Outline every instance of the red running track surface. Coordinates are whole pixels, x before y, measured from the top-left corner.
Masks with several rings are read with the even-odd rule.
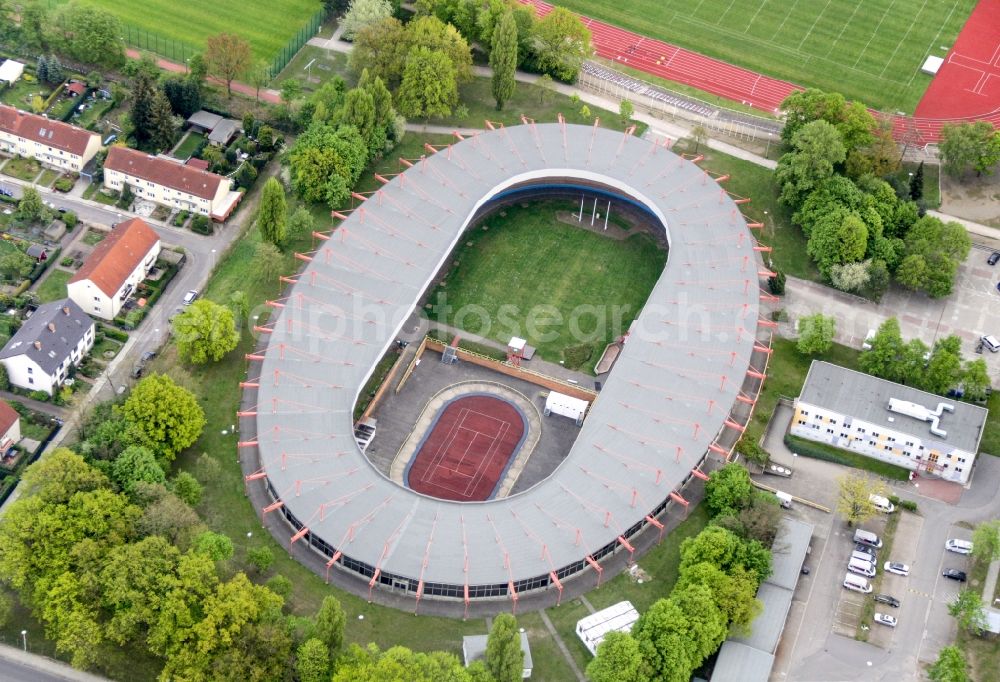
[[[666,43],[631,32],[581,15],[581,19],[591,32],[596,53],[602,57],[663,78],[695,87],[709,93],[743,103],[773,114],[785,98],[792,92],[804,88],[788,82],[772,78]],[[537,14],[544,18],[554,6],[540,0],[518,0],[523,4],[534,6]]]
[[[997,129],[1000,125],[1000,40],[988,37],[1000,33],[1000,0],[981,0],[960,34],[952,53],[959,54],[948,73],[943,66],[918,106],[916,117],[892,115],[894,136],[912,145],[925,145],[939,140],[942,126],[947,123],[968,120],[990,120]],[[581,15],[581,19],[592,33],[595,51],[600,56],[659,77],[695,87],[708,93],[746,104],[773,114],[787,96],[803,86],[762,75],[676,46],[630,32]],[[978,87],[982,106],[974,109],[963,109],[978,95],[955,93],[946,81],[956,69],[969,69],[970,62],[966,55],[982,61],[990,59],[992,77]],[[541,0],[518,0],[523,4],[533,6],[540,17],[548,14],[554,6]],[[987,45],[975,49],[962,46],[975,44],[986,39]]]
[[[458,501],[482,501],[490,498],[507,467],[519,448],[525,429],[524,421],[518,410],[509,402],[488,396],[470,396],[456,399],[444,407],[411,463],[406,474],[407,484],[413,491],[443,499]]]

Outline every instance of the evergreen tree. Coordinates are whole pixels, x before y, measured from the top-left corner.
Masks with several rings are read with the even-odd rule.
[[[287,236],[287,226],[286,222],[287,206],[284,190],[278,180],[272,177],[264,184],[257,221],[263,240],[278,246],[284,243]]]
[[[922,199],[924,191],[924,163],[921,161],[916,172],[910,177],[909,190],[910,198],[914,201],[918,202]]]
[[[132,81],[132,91],[133,103],[131,113],[131,118],[134,130],[134,135],[138,146],[143,147],[150,144],[152,137],[152,111],[154,107],[154,101],[158,92],[154,77],[147,73],[140,71]]]
[[[46,82],[53,84],[59,84],[63,82],[65,78],[64,70],[58,58],[54,55],[50,55],[47,60],[46,77]]]
[[[493,71],[492,80],[492,93],[496,102],[497,111],[502,110],[504,104],[512,97],[516,87],[515,72],[518,61],[517,52],[518,43],[517,38],[517,27],[512,11],[508,10],[504,14],[493,33],[491,49],[489,57],[489,64]]]
[[[149,141],[152,147],[157,150],[167,150],[173,145],[176,128],[172,110],[169,102],[161,90],[155,90],[149,115]]]
[[[48,82],[48,59],[43,55],[39,55],[36,66],[36,75],[39,82]]]

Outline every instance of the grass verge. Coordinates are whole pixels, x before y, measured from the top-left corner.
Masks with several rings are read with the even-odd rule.
[[[785,443],[791,451],[799,455],[823,460],[859,469],[863,469],[892,480],[905,481],[909,480],[910,470],[860,454],[822,443],[811,441],[792,435],[785,435]]]
[[[873,588],[872,593],[866,596],[859,619],[855,639],[868,642],[870,630],[875,624],[873,620],[876,606],[873,595],[880,593],[882,580],[885,574],[879,565],[876,576],[870,580]],[[889,514],[881,537],[883,541],[883,547],[879,550],[884,558],[891,556],[894,537],[899,521],[899,513]]]
[[[56,269],[52,269],[42,282],[37,287],[36,292],[41,303],[45,303],[61,299],[67,297],[67,284],[69,280],[73,275],[63,270]]]

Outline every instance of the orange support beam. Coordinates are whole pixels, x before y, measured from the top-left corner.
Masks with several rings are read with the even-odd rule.
[[[258,440],[253,440],[249,441],[241,441],[237,443],[237,447],[240,448],[256,447],[258,444]]]
[[[238,418],[255,416],[258,414],[257,411],[239,411],[235,414]]]
[[[249,481],[258,480],[264,478],[267,476],[266,472],[261,471],[245,476],[245,481]]]
[[[551,571],[549,575],[553,583],[557,588],[559,592],[559,596],[557,600],[557,606],[561,603],[561,599],[563,591],[563,587],[556,574],[554,571]]]
[[[689,507],[689,502],[678,493],[673,491],[669,495],[672,500],[685,507]]]
[[[303,527],[291,537],[290,541],[290,545],[296,542],[307,534],[310,530],[306,527]]]
[[[240,382],[239,387],[243,389],[248,388],[259,388],[259,383],[255,382]]]
[[[709,481],[709,476],[696,467],[691,470],[692,475],[704,481]]]
[[[586,562],[597,572],[598,576],[598,582],[597,586],[599,587],[602,580],[603,568],[590,554],[585,557]]]
[[[764,224],[760,222],[748,222],[747,227],[751,229],[762,229],[764,226]]]
[[[713,443],[708,446],[708,449],[712,451],[722,455],[728,459],[730,453],[726,450],[714,443]]]
[[[284,506],[284,500],[279,500],[267,506],[263,509],[263,513],[266,514],[279,509]]]

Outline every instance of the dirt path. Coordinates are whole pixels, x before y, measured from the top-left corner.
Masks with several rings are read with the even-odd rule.
[[[186,66],[156,56],[156,63],[159,68],[175,73],[187,73]],[[233,81],[231,90],[250,97],[257,97],[257,90],[253,87],[244,83]],[[280,102],[280,95],[276,90],[261,88],[259,92],[259,99],[269,103],[276,104]],[[138,59],[143,55],[140,51],[129,48],[125,51],[129,58]],[[208,81],[216,85],[225,86],[225,82],[215,77],[208,77]]]
[[[941,212],[995,227],[1000,227],[1000,173],[995,172],[991,175],[984,175],[978,178],[965,176],[960,182],[942,173],[941,180]]]

